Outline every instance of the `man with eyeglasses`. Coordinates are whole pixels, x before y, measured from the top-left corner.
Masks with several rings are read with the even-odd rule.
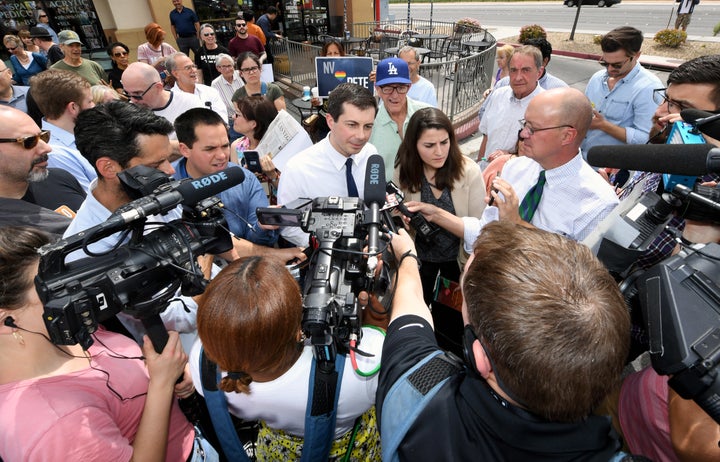
[[[587,98],[577,89],[567,87],[544,91],[531,100],[523,118],[517,122],[522,127],[520,157],[509,159],[502,171],[502,178],[497,177],[492,181],[491,202],[479,219],[475,217],[457,217],[432,205],[423,203],[407,203],[409,211],[420,211],[428,219],[464,239],[466,252],[471,253],[473,244],[486,224],[495,221],[508,221],[557,233],[577,241],[584,240],[618,204],[618,198],[606,180],[584,161],[580,152],[580,145],[591,124],[592,108]]]
[[[80,113],[95,106],[92,97],[90,84],[80,75],[72,72],[56,69],[51,69],[31,77],[31,94],[44,116],[42,120],[42,129],[51,132],[50,144],[53,149],[49,156],[49,166],[63,169],[71,173],[78,181],[86,192],[88,192],[90,184],[97,176],[96,171],[86,158],[77,150],[74,132],[77,118]]]
[[[136,62],[130,64],[122,75],[123,93],[132,103],[149,108],[156,114],[166,119],[172,124],[179,115],[192,108],[204,106],[203,101],[196,95],[184,92],[172,92],[164,89],[160,75],[154,67],[146,63]],[[174,147],[177,148],[176,135],[172,132],[170,136]],[[180,151],[176,151],[177,157]]]
[[[516,121],[522,117],[533,98],[545,90],[539,85],[538,81],[544,70],[542,63],[542,55],[539,49],[533,46],[525,45],[516,49],[510,61],[509,68],[510,86],[498,88],[490,93],[486,102],[486,109],[480,122],[479,131],[483,136],[477,160],[486,159],[493,155],[497,156],[513,152],[517,143],[517,131],[519,127]]]
[[[171,74],[175,79],[175,84],[171,90],[173,93],[182,92],[195,95],[202,101],[204,106],[218,113],[224,120],[228,120],[228,114],[224,103],[218,91],[211,87],[197,82],[197,67],[189,57],[185,53],[179,52],[167,57],[165,63],[167,72]]]
[[[382,103],[378,110],[369,142],[377,148],[384,161],[387,182],[392,180],[396,156],[410,119],[417,110],[430,106],[429,104],[411,99],[407,94],[413,84],[410,78],[408,65],[402,58],[387,58],[378,63],[375,73],[375,92],[380,96]]]
[[[29,87],[20,85],[13,85],[12,80],[12,71],[4,62],[0,64],[0,105],[5,106],[13,107],[23,112],[28,113],[28,103],[27,103]]]
[[[419,74],[420,66],[420,57],[416,49],[411,46],[404,46],[398,52],[397,56],[408,64],[409,71],[409,75],[412,85],[406,96],[413,100],[426,103],[434,107],[438,107],[437,98],[437,94],[434,84],[427,79]]]
[[[248,51],[253,53],[259,57],[261,64],[266,61],[267,56],[265,50],[265,48],[258,38],[248,33],[248,26],[246,21],[242,18],[237,18],[235,21],[235,27],[236,35],[229,41],[228,48],[231,56],[236,59],[242,53]]]
[[[57,238],[61,236],[85,199],[85,193],[75,178],[69,173],[60,169],[48,168],[48,155],[52,149],[49,145],[50,133],[41,130],[27,114],[12,107],[0,106],[0,226],[25,225],[42,229]]]
[[[652,116],[657,106],[653,98],[653,90],[662,86],[658,77],[642,67],[639,62],[643,37],[641,30],[628,26],[623,26],[612,30],[603,36],[601,43],[602,56],[599,63],[606,68],[594,74],[589,81],[585,90],[586,95],[593,105],[593,121],[587,136],[582,145],[583,156],[591,147],[599,145],[642,144],[648,142]]]

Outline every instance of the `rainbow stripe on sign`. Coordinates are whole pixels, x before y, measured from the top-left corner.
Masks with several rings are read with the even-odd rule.
[[[340,80],[345,80],[345,79],[347,75],[345,71],[336,71],[334,74],[335,78],[339,79]]]

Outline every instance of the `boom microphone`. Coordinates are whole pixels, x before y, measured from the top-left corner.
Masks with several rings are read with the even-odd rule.
[[[720,149],[710,144],[669,144],[661,145],[648,144],[644,145],[623,145],[593,146],[588,153],[588,163],[592,166],[617,168],[631,170],[692,176],[699,176],[708,173],[720,172]]]
[[[368,254],[367,273],[370,277],[374,276],[374,272],[378,262],[377,254],[379,250],[380,209],[385,203],[386,184],[385,169],[383,158],[379,155],[375,154],[370,156],[367,162],[364,189],[364,201],[368,206],[369,210],[368,227]]]
[[[173,209],[179,204],[192,206],[209,197],[216,195],[229,188],[244,182],[245,175],[240,167],[230,167],[221,171],[194,179],[188,179],[174,183],[170,183],[171,187],[168,191],[163,191],[140,198],[125,205],[116,210],[107,221],[107,228],[121,224],[126,224],[141,218],[165,213]]]
[[[685,109],[680,112],[680,114],[683,120],[696,126],[699,131],[715,139],[720,139],[720,114],[694,109]]]

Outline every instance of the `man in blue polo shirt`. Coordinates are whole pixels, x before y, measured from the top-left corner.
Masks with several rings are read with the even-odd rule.
[[[171,0],[175,9],[170,12],[169,16],[171,24],[171,30],[180,51],[189,55],[189,50],[193,50],[193,55],[197,54],[200,48],[199,35],[200,26],[199,19],[195,12],[191,9],[183,6],[182,0]]]

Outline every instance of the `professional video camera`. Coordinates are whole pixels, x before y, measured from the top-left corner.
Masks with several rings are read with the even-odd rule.
[[[93,343],[92,334],[100,323],[122,311],[141,320],[146,328],[156,350],[161,351],[167,340],[167,333],[159,316],[180,287],[184,295],[195,295],[203,292],[206,283],[196,261],[196,256],[207,253],[220,254],[233,246],[218,199],[212,196],[245,180],[242,169],[234,167],[193,180],[170,181],[168,177],[155,169],[140,166],[127,169],[119,175],[124,186],[134,196],[144,195],[149,187],[155,188],[152,193],[120,207],[105,222],[40,249],[41,260],[35,284],[44,306],[44,318],[52,343],[68,345],[79,343],[85,350]],[[183,218],[156,224],[157,228],[149,233],[151,223],[146,221],[153,215],[174,213],[181,203],[184,209]],[[114,234],[113,241],[117,243],[101,253],[88,247]],[[93,256],[70,262],[73,252],[83,252]]]
[[[720,222],[720,188],[701,186],[697,180],[698,175],[720,172],[720,149],[708,144],[672,145],[598,146],[589,151],[588,160],[591,164],[633,170],[663,173],[666,191],[661,195],[646,192],[634,201],[632,196],[619,206],[621,211],[610,217],[610,228],[602,232],[597,257],[622,281],[620,286],[631,308],[640,307],[649,338],[649,351],[653,367],[659,374],[672,376],[668,383],[683,398],[692,399],[716,421],[720,423],[720,261],[720,244],[686,244],[678,234],[676,239],[683,247],[680,253],[646,270],[634,268],[635,261],[664,230],[673,213],[684,218],[718,226]],[[695,177],[691,186],[677,175]]]
[[[379,155],[372,155],[368,160],[365,185],[365,200],[357,198],[324,197],[302,200],[297,204],[288,204],[291,208],[257,208],[258,220],[264,224],[299,227],[310,235],[311,246],[314,251],[309,261],[302,285],[303,299],[302,330],[311,341],[316,359],[320,362],[329,363],[334,362],[337,351],[348,352],[352,340],[359,342],[362,335],[362,312],[358,304],[358,296],[361,291],[383,294],[389,286],[388,268],[385,264],[380,277],[376,276],[377,258],[384,250],[379,245],[381,227],[385,224],[380,215],[380,208],[385,202],[385,176],[383,160]],[[367,239],[368,251],[363,251]]]

